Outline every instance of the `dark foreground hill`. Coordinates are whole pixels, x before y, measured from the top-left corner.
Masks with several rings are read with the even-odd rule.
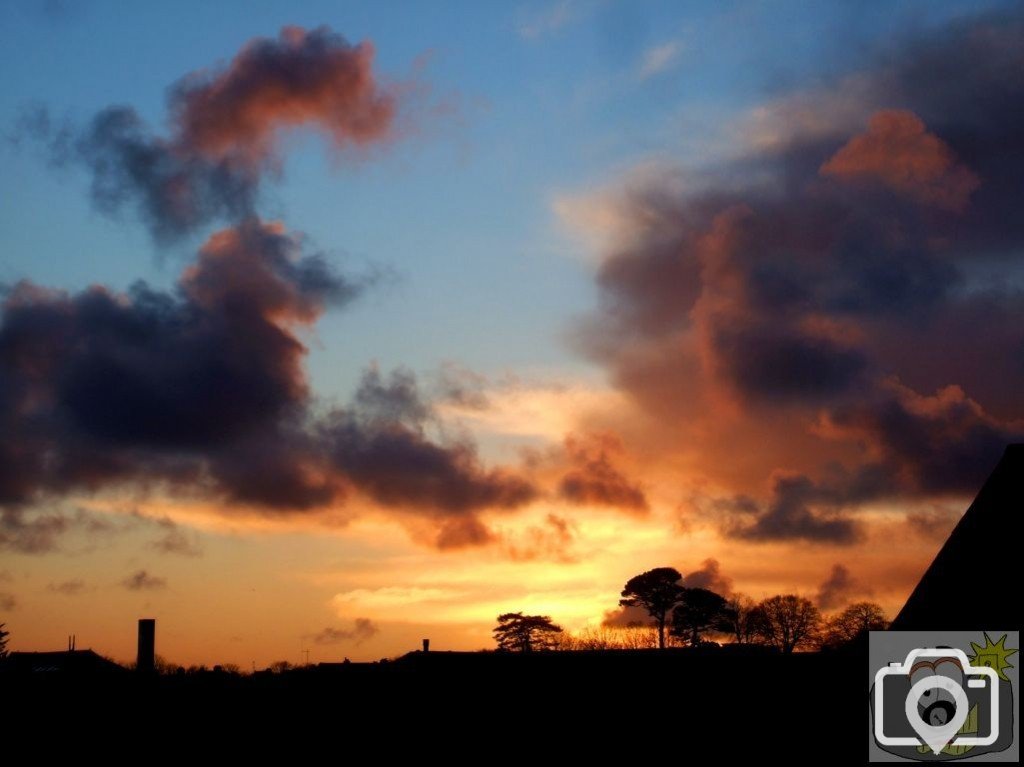
[[[414,653],[389,663],[326,666],[280,674],[237,676],[216,673],[157,677],[122,674],[12,678],[0,682],[16,705],[16,738],[39,724],[57,725],[64,736],[95,745],[100,732],[116,743],[131,742],[143,748],[220,743],[242,737],[249,744],[291,739],[365,749],[369,760],[402,752],[430,762],[488,764],[524,761],[542,764],[626,758],[631,762],[667,761],[682,764],[860,764],[865,760],[868,729],[866,657],[862,647],[834,653],[784,655],[731,648],[691,650],[511,654],[493,653]]]

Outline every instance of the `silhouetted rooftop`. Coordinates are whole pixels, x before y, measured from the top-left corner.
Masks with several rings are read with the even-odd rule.
[[[1011,531],[1016,529],[1016,518],[1024,509],[1024,444],[1009,445],[1002,458],[927,570],[892,624],[893,630],[998,630],[1019,626],[1019,612],[1009,587],[1018,577],[1016,567],[1020,553],[1019,538]]]
[[[4,671],[19,673],[49,673],[53,672],[74,673],[118,672],[127,671],[124,667],[88,649],[47,652],[11,652],[0,667]]]

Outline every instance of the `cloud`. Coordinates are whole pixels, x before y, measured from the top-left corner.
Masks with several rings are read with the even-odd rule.
[[[699,569],[691,571],[684,575],[683,584],[686,588],[701,588],[713,591],[723,596],[727,597],[731,595],[733,587],[732,579],[724,575],[721,571],[720,563],[715,558],[708,558],[703,561]]]
[[[931,395],[920,394],[894,381],[888,381],[880,387],[875,398],[833,410],[828,415],[822,429],[825,434],[859,439],[900,477],[902,487],[909,491],[931,496],[969,494],[977,490],[997,462],[1007,444],[1024,442],[1024,420],[1003,422],[987,413],[957,385],[948,386]]]
[[[6,592],[0,592],[0,611],[6,612],[10,612],[16,609],[17,601],[13,594]]]
[[[861,584],[851,574],[848,568],[840,563],[835,563],[829,575],[820,585],[814,601],[821,610],[831,610],[841,607],[851,601],[854,596],[865,595],[870,595],[871,591]]]
[[[463,589],[444,586],[389,586],[378,588],[358,588],[337,593],[331,601],[340,614],[349,613],[355,609],[400,616],[411,608],[426,608],[431,611],[441,607],[459,603],[467,594]]]
[[[645,608],[632,606],[634,607],[619,607],[605,611],[600,625],[608,628],[628,628],[653,625],[653,620]]]
[[[752,540],[852,544],[864,533],[856,510],[871,502],[965,496],[975,492],[1008,443],[1024,439],[1020,391],[1024,380],[1024,229],[1020,219],[1024,118],[1014,106],[1024,98],[1021,11],[969,17],[901,41],[816,89],[783,96],[765,108],[772,116],[772,140],[743,141],[714,168],[623,175],[618,185],[556,198],[556,209],[571,225],[594,221],[605,240],[595,266],[599,303],[573,335],[578,351],[605,368],[612,384],[648,419],[620,419],[631,451],[639,445],[720,501],[707,512],[726,534]]]
[[[9,290],[0,310],[0,363],[4,382],[0,391],[0,454],[6,458],[0,471],[0,501],[9,508],[37,500],[41,494],[61,494],[78,489],[93,489],[123,480],[159,479],[175,483],[203,484],[203,475],[231,500],[261,500],[268,505],[311,505],[324,497],[322,489],[297,477],[263,450],[297,439],[289,421],[308,396],[301,363],[305,351],[292,327],[312,321],[327,303],[347,303],[361,287],[335,273],[322,258],[299,255],[295,242],[279,226],[250,220],[236,228],[212,236],[173,293],[159,292],[140,282],[121,295],[97,286],[72,295],[22,282]],[[260,488],[247,483],[236,473],[242,458],[255,462],[261,457],[277,482],[273,494],[257,499]],[[59,518],[42,516],[34,522],[40,547],[48,531],[59,531]]]
[[[928,511],[914,512],[907,514],[906,520],[908,527],[917,534],[929,540],[938,541],[945,541],[960,518],[960,513],[937,509]]]
[[[351,642],[357,646],[380,633],[379,627],[368,618],[355,618],[352,628],[348,629],[343,629],[331,627],[327,627],[311,637],[314,643],[320,645],[333,645]]]
[[[163,578],[151,575],[145,570],[140,570],[121,580],[121,585],[125,588],[132,591],[138,591],[161,590],[167,588],[167,581]]]
[[[556,0],[540,10],[530,14],[524,14],[522,19],[517,26],[517,31],[521,38],[532,41],[554,35],[566,27],[580,19],[583,14],[583,7],[579,0]]]
[[[488,410],[492,405],[487,393],[489,382],[486,377],[482,375],[451,361],[444,362],[438,375],[439,401],[458,409],[478,412]]]
[[[629,405],[620,394],[607,386],[586,380],[573,380],[564,375],[554,380],[533,380],[506,374],[495,380],[473,374],[477,380],[465,378],[456,384],[441,379],[439,397],[434,403],[434,413],[439,418],[464,424],[474,432],[528,439],[536,443],[562,443],[567,434],[577,431],[581,422],[592,422],[598,414]],[[462,388],[453,393],[452,385]]]
[[[8,550],[28,554],[37,554],[51,551],[56,548],[58,539],[69,527],[68,519],[64,515],[48,513],[27,517],[23,510],[14,508],[2,508],[0,512],[0,550]]]
[[[947,144],[926,129],[924,123],[912,112],[905,110],[882,110],[871,116],[867,132],[853,138],[821,166],[820,173],[850,182],[877,182],[897,192],[936,206],[954,211],[962,211],[981,182],[970,169],[959,164]]]
[[[420,399],[414,378],[409,372],[397,371],[386,381],[375,368],[365,373],[351,408],[331,413],[318,428],[331,467],[345,476],[356,487],[383,507],[415,510],[420,514],[442,520],[435,543],[441,548],[455,548],[487,542],[492,537],[474,514],[482,509],[512,509],[525,505],[537,497],[538,491],[528,480],[507,469],[486,469],[480,465],[474,446],[466,441],[439,443],[428,439],[426,428],[431,411]]]
[[[36,110],[22,121],[21,133],[33,134],[49,144],[54,163],[84,165],[92,175],[91,197],[98,210],[111,215],[133,205],[158,242],[168,242],[218,220],[234,221],[253,216],[264,178],[280,173],[279,142],[285,131],[300,127],[311,128],[328,138],[334,149],[363,148],[392,139],[398,106],[395,93],[381,84],[373,71],[374,46],[369,41],[354,45],[326,27],[309,30],[285,26],[276,39],[260,38],[248,42],[227,66],[190,73],[169,88],[168,107],[171,130],[167,137],[154,134],[131,107],[115,106],[100,111],[85,128],[58,124],[43,110]]]
[[[572,504],[609,506],[624,511],[636,513],[646,513],[649,509],[647,498],[642,488],[627,478],[613,463],[613,457],[622,453],[621,443],[611,434],[592,434],[584,437],[568,436],[565,441],[566,458],[571,468],[563,475],[558,488],[559,497]]]
[[[645,80],[665,72],[673,66],[678,60],[683,51],[683,44],[677,40],[673,40],[651,47],[644,52],[639,68],[638,75],[641,80]]]
[[[68,596],[75,596],[83,592],[86,588],[85,582],[81,579],[76,579],[55,583],[48,584],[47,588],[49,591]]]
[[[861,540],[861,530],[857,522],[840,513],[838,509],[856,500],[847,488],[839,488],[816,483],[804,474],[777,472],[772,477],[771,501],[763,508],[755,507],[751,517],[748,497],[741,496],[734,501],[733,509],[739,512],[740,519],[725,529],[729,536],[754,540],[796,540],[843,545],[853,544]]]
[[[177,144],[204,157],[242,167],[258,167],[275,154],[275,143],[282,129],[311,124],[331,139],[336,146],[365,145],[388,137],[395,114],[394,96],[381,88],[372,71],[374,47],[369,41],[354,46],[324,26],[310,31],[294,26],[283,27],[277,39],[257,39],[249,42],[224,70],[192,73],[171,89],[170,106]]]
[[[90,537],[103,536],[117,532],[119,527],[103,517],[80,508],[73,511],[53,510],[44,507],[31,513],[17,502],[8,506],[0,496],[0,549],[31,555],[45,554],[57,550],[62,536],[75,531]],[[0,487],[4,486],[4,475],[3,468],[0,466]],[[3,449],[3,442],[0,438],[0,453]]]
[[[164,531],[160,537],[150,542],[150,546],[161,553],[195,557],[200,556],[203,550],[196,533],[184,530],[176,523],[167,516],[154,521]]]
[[[45,110],[29,114],[21,130],[47,139],[55,160],[83,163],[93,171],[93,199],[108,212],[136,204],[158,240],[171,239],[223,218],[231,224],[209,236],[172,290],[157,290],[140,281],[122,293],[99,285],[71,294],[23,281],[0,289],[0,547],[33,552],[50,551],[73,524],[66,515],[43,513],[44,504],[79,494],[125,489],[212,501],[224,509],[271,515],[306,513],[312,520],[349,506],[392,514],[440,550],[483,545],[498,540],[480,514],[517,509],[539,497],[539,490],[516,468],[484,466],[472,441],[449,436],[410,372],[398,371],[385,379],[375,367],[366,371],[350,404],[328,408],[315,400],[306,380],[304,334],[328,308],[348,305],[375,280],[342,274],[320,253],[303,253],[298,236],[256,214],[261,181],[280,172],[282,135],[297,127],[319,131],[339,151],[389,142],[399,106],[394,89],[382,85],[373,70],[373,44],[352,45],[331,30],[284,27],[277,38],[252,40],[228,64],[186,75],[168,91],[169,134],[153,135],[130,107],[112,107],[99,113],[85,129],[56,124]],[[151,545],[164,553],[198,554],[198,543],[168,521],[157,521],[165,533]]]
[[[375,368],[366,372],[350,406],[314,413],[303,365],[306,349],[297,334],[330,307],[348,304],[363,291],[365,282],[339,274],[320,254],[302,254],[297,240],[280,225],[252,219],[212,235],[171,292],[157,291],[140,282],[122,295],[97,286],[72,295],[21,282],[8,290],[0,310],[0,457],[1,545],[27,551],[47,551],[71,523],[65,516],[34,513],[30,519],[22,507],[47,499],[122,485],[156,485],[267,513],[313,512],[339,506],[353,492],[383,508],[433,521],[435,546],[453,548],[489,543],[494,537],[476,514],[486,509],[513,509],[531,502],[539,492],[515,470],[484,467],[469,441],[433,439],[429,432],[436,421],[432,406],[421,398],[414,376],[400,370],[386,379]],[[196,553],[196,545],[181,532],[170,529],[154,545],[163,552]]]
[[[556,514],[547,514],[542,525],[530,525],[517,535],[505,533],[502,538],[508,557],[514,561],[526,562],[535,561],[549,561],[567,563],[577,561],[570,548],[578,535],[577,526],[569,520]]]

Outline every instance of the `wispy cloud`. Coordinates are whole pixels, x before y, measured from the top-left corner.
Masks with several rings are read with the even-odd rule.
[[[86,585],[82,579],[73,579],[57,583],[50,583],[47,588],[50,591],[67,596],[74,596],[84,592]]]
[[[202,555],[202,549],[196,532],[183,529],[169,517],[164,516],[153,521],[163,530],[163,534],[148,545],[162,553],[194,557]]]
[[[641,80],[645,80],[665,72],[676,64],[684,49],[682,43],[676,39],[651,47],[645,51],[642,58],[638,75]]]
[[[166,579],[151,575],[145,570],[140,570],[120,581],[126,589],[134,591],[153,590],[158,590],[166,588],[167,584]]]
[[[583,11],[582,4],[573,0],[558,0],[540,10],[522,14],[521,19],[517,26],[517,31],[521,37],[527,40],[537,40],[554,34],[581,18]]]

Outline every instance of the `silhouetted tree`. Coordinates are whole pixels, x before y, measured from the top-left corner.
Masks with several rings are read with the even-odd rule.
[[[872,630],[885,630],[888,625],[888,619],[880,606],[871,602],[859,602],[850,605],[837,615],[833,616],[826,622],[821,643],[823,647],[834,649],[852,641]]]
[[[161,655],[157,654],[154,657],[154,669],[158,675],[167,675],[176,673],[180,665],[169,661]]]
[[[561,634],[562,628],[552,622],[549,616],[527,615],[520,613],[507,613],[497,616],[498,624],[493,633],[499,649],[526,652],[539,649],[552,649],[556,644],[556,637]]]
[[[671,635],[688,642],[692,647],[701,643],[701,635],[711,631],[728,632],[731,626],[731,610],[726,599],[714,592],[703,588],[683,588],[682,596],[672,613]]]
[[[621,593],[620,606],[644,608],[655,621],[658,631],[659,649],[665,648],[665,626],[668,616],[682,597],[683,587],[679,584],[683,576],[672,567],[663,567],[650,570],[633,577],[626,584]]]
[[[0,623],[0,658],[4,658],[8,655],[7,644],[9,632],[4,629],[6,624]]]
[[[759,623],[758,630],[764,640],[784,653],[792,653],[796,648],[813,644],[817,639],[821,625],[821,615],[816,606],[808,599],[794,595],[777,595],[764,600],[757,606]]]
[[[734,636],[736,643],[743,644],[754,644],[763,641],[763,633],[760,627],[764,620],[763,614],[758,605],[748,596],[741,594],[736,594],[728,600],[729,611],[728,616],[729,628],[726,632]]]

